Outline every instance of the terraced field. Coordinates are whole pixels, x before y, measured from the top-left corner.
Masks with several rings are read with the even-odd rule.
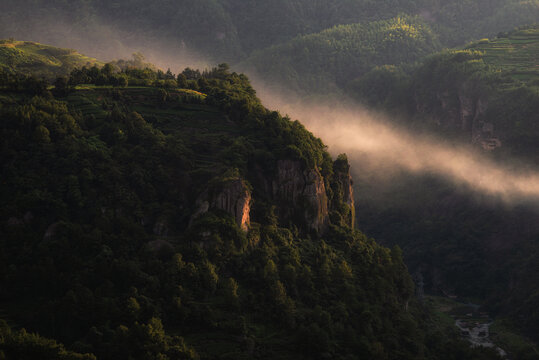
[[[0,68],[10,71],[16,71],[26,73],[31,73],[37,76],[42,76],[49,79],[62,75],[68,75],[71,70],[78,67],[104,64],[97,60],[83,55],[71,49],[63,49],[28,41],[0,40]]]
[[[478,50],[484,53],[483,58],[484,62],[500,70],[509,72],[514,79],[526,82],[533,82],[537,81],[539,86],[539,25],[528,29],[515,31],[507,35],[499,37],[490,41],[485,39],[473,44],[469,45],[468,49]]]
[[[222,158],[214,154],[222,152],[222,157],[226,157],[227,150],[241,134],[236,124],[216,108],[202,103],[206,95],[198,92],[186,89],[168,89],[166,92],[162,89],[151,87],[129,87],[121,89],[104,86],[100,87],[83,85],[79,87],[66,98],[68,105],[88,118],[94,118],[100,122],[104,121],[114,106],[119,106],[129,112],[134,111],[141,115],[147,121],[166,135],[171,134],[182,141],[187,148],[192,149],[191,160],[199,170],[205,173],[213,174],[223,166],[214,159]],[[161,103],[160,107],[154,105]]]

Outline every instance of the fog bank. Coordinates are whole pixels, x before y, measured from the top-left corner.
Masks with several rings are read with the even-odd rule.
[[[368,172],[386,181],[401,170],[417,174],[434,174],[459,185],[463,185],[475,192],[499,197],[510,204],[523,201],[539,204],[539,172],[529,166],[515,161],[505,165],[498,164],[489,156],[480,150],[464,144],[457,145],[425,134],[413,134],[409,131],[396,126],[381,114],[367,111],[357,106],[349,106],[337,103],[327,104],[317,101],[292,102],[287,98],[267,92],[261,89],[259,95],[266,106],[287,114],[293,119],[298,119],[312,132],[323,140],[332,154],[347,153],[349,159],[356,171]]]

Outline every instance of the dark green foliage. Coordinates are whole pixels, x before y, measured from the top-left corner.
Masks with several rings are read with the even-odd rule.
[[[55,342],[54,340],[46,339],[36,334],[26,332],[24,329],[17,331],[13,330],[2,320],[0,320],[0,359],[10,359],[31,360],[35,359],[52,360],[96,360],[95,356],[88,354],[81,354],[66,350],[64,346]]]
[[[371,107],[389,109],[393,107],[398,107],[397,112],[413,103],[413,99],[412,95],[409,91],[409,76],[399,67],[391,65],[384,65],[375,67],[361,77],[347,84],[347,88],[354,94],[359,101]]]
[[[15,74],[10,72],[5,72],[0,69],[0,89],[6,89],[12,92],[24,93],[30,95],[47,95],[47,90],[48,84],[45,80],[36,78],[32,75]]]
[[[259,1],[227,0],[171,1],[159,0],[151,2],[139,0],[109,2],[98,0],[87,1],[81,0],[72,1],[68,4],[60,0],[23,0],[15,2],[4,2],[0,8],[0,37],[6,38],[15,34],[21,38],[32,38],[51,43],[68,43],[70,47],[84,42],[87,50],[96,53],[117,50],[119,41],[126,48],[152,45],[156,43],[181,45],[214,59],[233,61],[241,60],[254,51],[284,43],[298,36],[317,33],[337,25],[369,22],[390,19],[402,13],[413,16],[419,15],[431,23],[446,45],[453,46],[470,40],[493,35],[501,31],[507,31],[516,26],[536,22],[539,11],[535,0],[449,0],[444,2],[421,0],[387,0],[383,1],[361,0],[285,0]],[[65,36],[65,28],[70,28],[70,38]],[[134,33],[144,36],[128,36]]]
[[[69,86],[68,79],[64,77],[58,77],[54,83],[53,82],[54,88],[54,94],[59,97],[63,97],[68,95],[69,91]]]
[[[343,87],[353,78],[359,77],[377,65],[411,63],[440,48],[439,42],[427,23],[419,17],[401,15],[392,19],[361,24],[342,25],[314,34],[298,37],[286,43],[253,53],[243,66],[253,69],[269,82],[285,85],[298,92],[330,94]]]
[[[525,38],[527,57],[537,57],[537,26],[509,33],[502,43],[497,44],[497,40],[491,40],[493,50],[488,50],[488,45],[480,43],[468,46],[466,50],[447,50],[425,58],[421,63],[413,67],[379,67],[352,82],[349,87],[358,99],[368,105],[379,108],[392,109],[403,119],[418,126],[425,127],[451,137],[459,137],[467,140],[471,139],[478,146],[488,148],[489,140],[496,139],[501,141],[502,146],[494,150],[501,155],[514,155],[527,158],[533,162],[537,160],[534,155],[539,151],[537,139],[539,135],[537,105],[539,101],[538,89],[533,80],[536,74],[531,70],[529,61],[519,65],[509,61],[508,50],[500,51],[499,46],[507,47],[511,41],[517,42]],[[463,118],[462,113],[472,112],[468,119]],[[515,51],[523,52],[524,50],[515,48]]]
[[[398,248],[389,251],[345,224],[332,223],[324,234],[306,232],[300,227],[279,221],[273,212],[281,206],[254,180],[262,174],[273,176],[276,160],[294,155],[304,169],[319,168],[330,189],[338,189],[336,176],[348,172],[349,166],[345,155],[332,162],[321,141],[305,130],[303,126],[262,107],[245,76],[228,72],[225,64],[201,74],[208,95],[197,103],[178,101],[173,90],[143,88],[71,90],[64,98],[22,96],[7,90],[2,91],[1,123],[2,162],[0,258],[2,295],[0,308],[9,309],[10,320],[60,341],[78,353],[91,353],[100,359],[293,358],[353,357],[414,359],[447,357],[435,355],[446,342],[432,334],[442,345],[430,346],[425,341],[425,333],[413,312],[413,286]],[[228,212],[216,208],[192,220],[199,195],[239,177],[251,181],[254,206],[251,228],[246,234]],[[334,211],[344,211],[342,196],[333,194]],[[52,343],[45,342],[70,358],[77,356]],[[90,70],[93,76],[108,73],[107,69]],[[454,347],[475,353],[456,341]]]

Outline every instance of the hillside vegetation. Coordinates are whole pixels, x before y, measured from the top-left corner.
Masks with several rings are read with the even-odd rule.
[[[104,65],[95,59],[80,54],[74,50],[58,48],[28,41],[0,40],[0,69],[6,72],[13,73],[17,72],[33,74],[38,77],[44,77],[50,79],[56,78],[57,76],[66,75],[75,68],[94,65]]]
[[[354,211],[348,162],[345,154],[332,161],[322,142],[298,123],[262,107],[246,77],[229,71],[225,64],[206,72],[188,69],[176,76],[147,69],[127,68],[120,72],[109,66],[75,69],[69,78],[56,79],[50,92],[46,83],[21,74],[0,76],[2,158],[10,160],[2,163],[0,264],[1,312],[8,322],[0,324],[0,354],[6,358],[131,359],[298,359],[338,358],[407,359],[497,358],[488,349],[471,349],[456,336],[446,336],[432,326],[429,316],[413,299],[414,290],[399,248],[386,249],[353,228]]]
[[[343,88],[349,80],[360,76],[377,65],[411,63],[439,49],[440,45],[436,36],[427,24],[419,17],[400,16],[392,19],[363,24],[341,25],[315,34],[298,37],[286,43],[253,53],[244,64],[245,68],[251,68],[269,84],[284,84],[294,92],[329,94]]]
[[[497,38],[491,40],[485,39],[473,43],[467,46],[466,49],[476,50],[481,52],[481,59],[494,70],[500,70],[505,73],[509,73],[514,79],[526,82],[531,85],[539,87],[539,26],[531,26],[507,33],[500,33]]]
[[[398,112],[399,118],[420,127],[427,127],[444,136],[459,137],[486,150],[523,157],[537,164],[539,128],[538,129],[537,107],[539,96],[538,68],[539,48],[539,26],[528,26],[489,40],[485,39],[468,45],[463,49],[445,50],[427,57],[413,67],[380,66],[351,82],[348,87],[358,100],[370,106]]]
[[[158,48],[165,54],[174,49],[188,49],[219,61],[238,62],[250,55],[253,51],[284,43],[296,37],[320,32],[338,25],[370,22],[390,19],[402,14],[410,16],[420,16],[434,28],[444,46],[456,46],[475,39],[492,36],[501,31],[507,31],[517,26],[536,22],[539,18],[539,3],[535,0],[450,0],[446,1],[408,0],[375,1],[369,0],[282,0],[264,1],[220,0],[176,1],[158,0],[150,2],[141,0],[130,1],[76,0],[67,3],[61,0],[21,0],[16,2],[1,2],[0,7],[0,37],[16,37],[81,49],[90,54],[104,58],[116,53],[123,48]]]
[[[428,177],[402,176],[400,183],[378,190],[386,193],[378,198],[392,199],[384,203],[374,195],[377,191],[366,192],[367,198],[357,201],[371,210],[363,213],[362,224],[365,231],[389,246],[397,244],[402,247],[411,271],[424,274],[430,291],[486,299],[489,306],[501,316],[510,316],[511,324],[537,341],[537,285],[530,280],[537,276],[537,271],[530,261],[538,255],[537,243],[539,228],[537,224],[537,206],[533,199],[523,199],[518,206],[509,206],[493,198],[477,196],[439,179]],[[445,140],[450,139],[461,146],[471,146],[492,160],[511,165],[517,171],[536,171],[539,161],[539,89],[537,79],[537,68],[539,56],[538,26],[528,26],[489,40],[483,40],[470,44],[464,49],[446,50],[428,57],[416,65],[408,68],[389,66],[377,67],[352,83],[351,90],[359,101],[375,108],[393,112],[402,124],[411,128],[428,129]]]

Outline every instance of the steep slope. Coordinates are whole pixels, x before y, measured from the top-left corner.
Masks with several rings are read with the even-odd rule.
[[[537,314],[535,310],[537,286],[529,280],[538,273],[529,260],[537,256],[537,241],[539,234],[537,223],[537,203],[535,199],[523,199],[515,205],[508,205],[496,198],[477,195],[430,176],[423,177],[403,176],[398,184],[378,190],[387,194],[358,202],[364,205],[370,204],[370,211],[362,214],[362,229],[388,246],[398,244],[404,249],[410,270],[424,275],[430,291],[482,298],[501,316],[510,316],[514,327],[519,328],[537,341]],[[353,90],[361,101],[376,108],[391,109],[406,126],[428,130],[445,141],[452,141],[459,146],[470,146],[518,172],[537,171],[539,144],[538,111],[539,97],[536,68],[539,57],[537,26],[529,26],[492,39],[469,44],[465,49],[449,50],[430,56],[413,68],[379,67],[354,83]],[[392,219],[391,226],[379,219]],[[491,181],[485,173],[485,181]]]
[[[421,126],[426,126],[446,136],[457,136],[488,151],[507,152],[537,162],[538,144],[536,140],[539,136],[537,112],[538,96],[537,68],[539,55],[538,26],[529,26],[490,40],[483,40],[469,45],[464,49],[442,51],[425,59],[415,67],[406,69],[395,67],[379,67],[350,83],[350,88],[358,100],[375,107],[394,108],[401,116]]]
[[[348,162],[344,155],[333,162],[321,143],[300,124],[262,107],[245,76],[229,72],[224,65],[201,74],[188,68],[176,80],[200,91],[175,87],[172,79],[154,83],[165,87],[145,86],[115,87],[78,83],[82,77],[94,82],[121,76],[133,84],[141,76],[164,76],[150,70],[130,70],[110,75],[106,67],[85,78],[86,69],[73,72],[68,82],[57,81],[52,92],[23,76],[0,76],[2,151],[2,177],[0,214],[2,237],[0,241],[1,289],[0,308],[14,327],[22,326],[60,341],[80,356],[39,337],[12,330],[3,324],[0,349],[7,358],[23,355],[30,343],[38,343],[31,356],[42,357],[52,348],[66,358],[109,359],[272,358],[421,358],[444,359],[456,354],[469,358],[496,358],[489,350],[471,349],[454,334],[443,334],[434,327],[427,330],[430,319],[413,301],[413,286],[398,248],[385,249],[353,228],[354,204]]]

